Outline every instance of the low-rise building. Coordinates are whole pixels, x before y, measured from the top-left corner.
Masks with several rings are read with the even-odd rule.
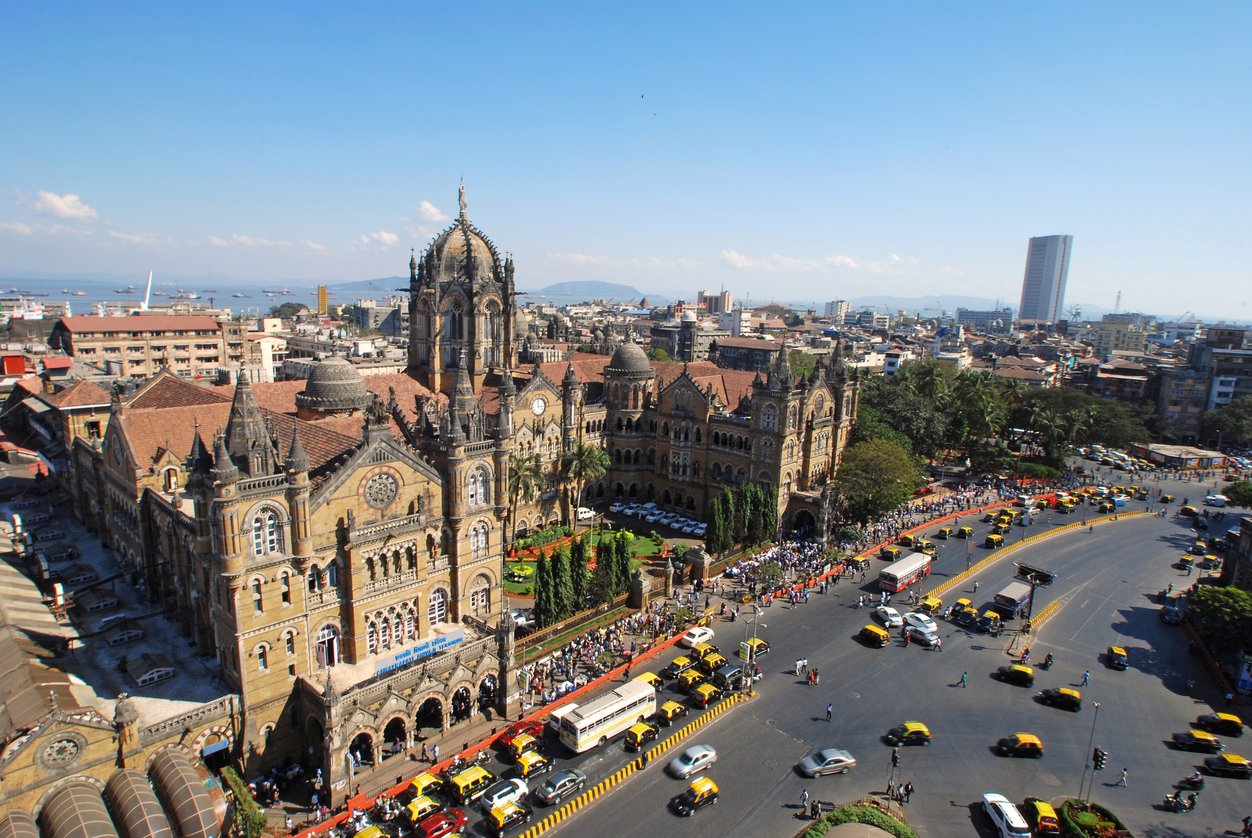
[[[164,368],[184,378],[216,377],[221,371],[238,367],[245,359],[245,322],[199,314],[176,315],[135,313],[129,316],[73,316],[60,318],[49,336],[49,347],[83,362],[95,365],[111,377],[144,380]]]

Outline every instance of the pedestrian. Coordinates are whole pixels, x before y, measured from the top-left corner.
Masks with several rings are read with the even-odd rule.
[[[421,749],[421,753],[420,757],[422,762],[426,762],[429,761],[429,755],[427,745],[423,742]]]
[[[440,757],[440,745],[437,743],[435,743],[432,748],[432,764],[438,764]]]
[[[1082,678],[1081,685],[1084,686],[1088,685],[1090,677],[1090,672],[1085,670]]]
[[[908,803],[909,802],[914,789],[913,785],[910,781],[905,784],[904,789],[904,796],[903,803]]]
[[[973,590],[976,594],[979,588],[979,581],[975,580],[973,584]]]
[[[826,720],[828,723],[832,720],[833,710],[833,703],[828,703],[826,710]]]
[[[935,650],[941,652],[942,650],[941,638],[936,637],[935,646]]]
[[[794,665],[794,672],[796,677],[799,677],[801,673],[801,660],[796,658]]]
[[[967,688],[968,672],[963,672],[960,679],[959,684],[962,688]]]
[[[806,808],[810,797],[809,792],[805,789],[803,789],[800,797],[801,803],[801,808],[802,810]]]
[[[1123,767],[1119,778],[1115,785],[1121,787],[1127,787],[1128,769]]]
[[[904,800],[904,783],[897,784],[896,793],[896,800],[903,802]]]

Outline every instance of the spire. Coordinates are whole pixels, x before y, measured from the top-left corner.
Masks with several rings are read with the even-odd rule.
[[[285,464],[288,471],[293,472],[299,472],[308,471],[310,463],[299,437],[298,425],[293,425],[292,437]]]
[[[225,432],[225,444],[231,458],[250,477],[273,475],[278,469],[278,455],[269,426],[256,400],[246,375],[241,367],[239,371],[236,387]]]
[[[193,431],[193,439],[190,451],[186,461],[186,467],[193,472],[206,472],[211,468],[212,460],[200,432],[200,426],[197,418],[194,422]]]
[[[220,483],[229,483],[237,481],[240,475],[238,469],[232,460],[228,451],[225,437],[220,431],[216,438],[213,469],[211,473],[216,481]]]
[[[458,364],[454,380],[453,394],[459,410],[466,411],[475,403],[474,393],[467,366],[466,352],[462,350],[459,354]]]
[[[562,381],[564,387],[574,386],[578,384],[578,379],[572,363],[572,354],[567,363],[567,368]]]
[[[516,396],[516,388],[512,373],[510,368],[506,367],[502,373],[502,379],[500,388],[500,392],[503,397],[508,397],[510,400]]]
[[[793,383],[793,379],[785,346],[779,348],[774,367],[771,371],[769,377],[770,389],[775,390],[790,391]]]
[[[411,249],[410,272],[410,282],[412,288],[418,285],[418,279],[417,270],[418,266],[415,253],[415,249]]]

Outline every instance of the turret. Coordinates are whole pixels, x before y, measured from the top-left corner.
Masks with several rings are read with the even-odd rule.
[[[291,520],[291,534],[292,554],[296,557],[301,573],[305,571],[305,562],[312,552],[309,500],[311,488],[308,472],[310,464],[299,437],[298,427],[293,427],[292,437],[285,463],[288,479],[287,497]]]
[[[567,369],[562,380],[563,416],[563,426],[567,431],[571,431],[577,426],[577,415],[576,411],[579,386],[578,379],[570,359],[567,365]]]
[[[516,395],[516,389],[510,369],[506,367],[502,374],[501,384],[499,390],[500,408],[497,426],[497,438],[504,440],[512,439],[514,432],[514,407]]]

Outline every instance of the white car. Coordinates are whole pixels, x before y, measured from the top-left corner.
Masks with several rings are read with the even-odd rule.
[[[620,513],[626,508],[624,504],[620,502],[614,502],[609,505],[609,513]]]
[[[997,831],[997,835],[1001,838],[1028,838],[1031,834],[1029,827],[1019,810],[1002,795],[995,793],[985,793],[982,797],[983,807]]]
[[[480,805],[484,812],[489,813],[494,809],[508,802],[518,802],[525,799],[530,791],[527,784],[524,780],[513,778],[498,781],[486,789],[479,801]]]
[[[1209,495],[1204,498],[1204,503],[1206,506],[1221,507],[1226,507],[1229,501],[1227,497],[1221,494],[1212,494],[1214,495]]]
[[[899,627],[903,625],[903,620],[900,614],[896,609],[889,606],[878,606],[874,612],[874,616],[882,622],[885,627],[890,628]]]
[[[668,773],[680,779],[685,779],[698,772],[716,763],[717,755],[715,749],[708,745],[696,745],[688,748],[668,765]]]
[[[938,628],[934,620],[928,615],[918,612],[910,612],[903,617],[904,623],[910,626],[918,628],[930,633],[937,633]]]
[[[700,643],[709,642],[714,638],[714,632],[711,628],[703,626],[698,626],[690,629],[680,638],[679,644],[688,648],[692,648]]]

